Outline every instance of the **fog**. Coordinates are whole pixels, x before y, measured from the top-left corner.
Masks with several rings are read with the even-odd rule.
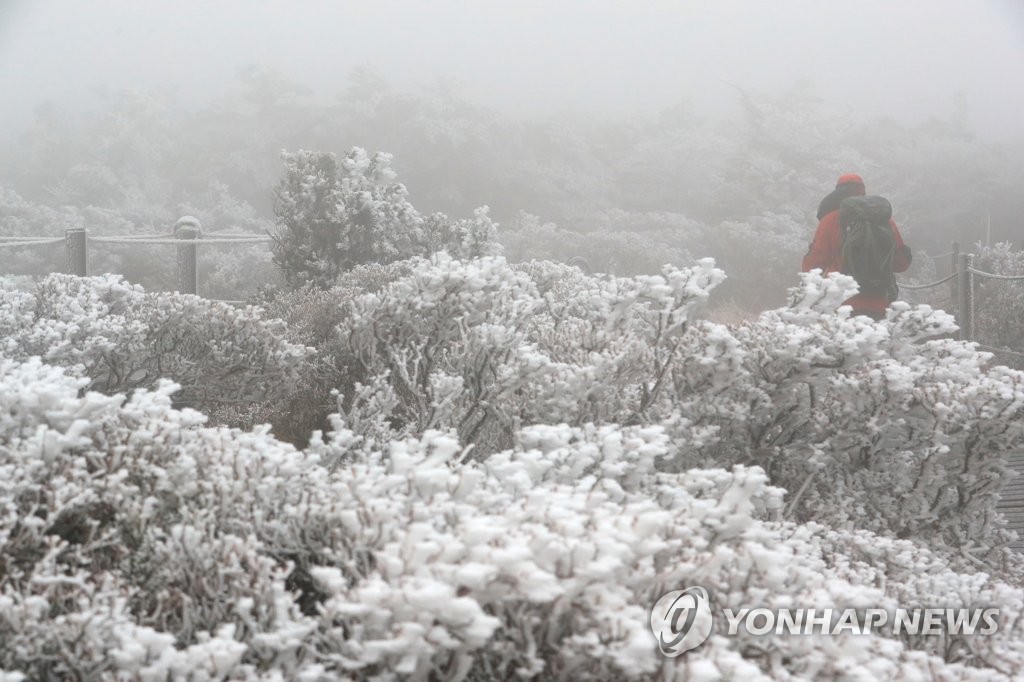
[[[1024,128],[1024,8],[1014,0],[826,3],[816,0],[777,2],[457,2],[362,2],[227,0],[217,2],[6,0],[0,4],[0,237],[60,237],[68,227],[84,227],[93,235],[164,234],[183,215],[196,216],[206,229],[268,234],[282,225],[275,202],[286,172],[281,150],[336,154],[385,152],[417,215],[469,220],[485,205],[509,260],[583,258],[593,270],[620,275],[657,272],[661,265],[714,257],[729,274],[723,297],[750,311],[783,301],[815,231],[815,208],[842,172],[864,173],[870,190],[892,200],[895,218],[918,256],[906,280],[928,280],[947,267],[927,255],[949,252],[954,241],[972,245],[1021,240]],[[210,256],[205,295],[238,300],[275,276],[267,249],[259,247],[233,259]],[[117,272],[148,287],[169,288],[170,266],[156,254],[96,247],[90,253],[93,271]],[[58,255],[10,247],[0,253],[0,273],[40,275],[64,268]]]
[[[990,139],[1020,134],[1024,100],[1024,9],[1015,1],[912,0],[897,3],[881,0],[838,3],[802,0],[779,2],[644,2],[572,1],[476,2],[450,0],[361,2],[241,0],[170,2],[152,0],[6,0],[0,6],[0,127],[6,134],[27,124],[40,102],[97,106],[98,95],[124,88],[172,88],[186,101],[201,102],[223,89],[238,68],[255,64],[271,67],[319,92],[332,93],[356,65],[368,66],[399,88],[419,87],[442,77],[459,85],[469,98],[512,115],[536,117],[564,113],[619,117],[685,100],[699,112],[714,115],[736,106],[734,87],[771,90],[810,80],[819,95],[861,115],[887,114],[905,121],[948,110],[957,96],[965,98],[971,130]]]

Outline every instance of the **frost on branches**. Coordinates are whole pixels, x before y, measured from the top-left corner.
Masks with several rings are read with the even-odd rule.
[[[1020,633],[1009,630],[940,647],[935,642],[858,637],[729,638],[717,630],[710,641],[681,660],[662,659],[646,626],[647,608],[661,593],[678,585],[701,584],[725,603],[894,605],[954,598],[966,605],[999,604],[1008,623],[1022,612],[1022,590],[987,575],[957,572],[922,545],[886,537],[772,520],[785,501],[758,467],[659,472],[659,461],[672,457],[671,438],[660,426],[537,426],[521,430],[516,447],[479,461],[468,460],[455,435],[433,431],[368,452],[343,428],[300,452],[263,433],[206,427],[200,414],[170,408],[171,384],[126,399],[79,392],[84,382],[36,360],[24,361],[0,361],[0,500],[0,669],[38,678],[119,676],[141,679],[333,679],[348,677],[463,679],[470,670],[492,679],[518,675],[581,679],[646,678],[660,670],[669,678],[771,679],[781,669],[808,679],[831,679],[859,669],[877,679],[927,679],[925,670],[953,679],[996,679],[1024,663]]]
[[[88,391],[98,357],[132,351],[149,324],[128,309],[180,310],[177,298],[123,306],[143,295],[115,279],[85,281],[79,290],[57,277],[35,293],[5,287],[0,312],[8,341],[0,350],[0,678],[247,679],[701,679],[1010,680],[1024,667],[1024,564],[1008,552],[994,505],[1006,452],[1021,442],[1024,374],[988,364],[989,356],[947,338],[953,322],[943,312],[897,304],[883,323],[832,312],[853,287],[851,279],[807,274],[786,307],[729,327],[700,320],[700,308],[724,276],[709,260],[649,277],[590,277],[572,267],[543,262],[511,266],[497,256],[462,260],[443,254],[354,272],[288,321],[289,341],[271,334],[301,362],[338,362],[339,414],[301,450],[273,437],[266,427],[244,430],[210,426],[202,413],[171,407],[176,385],[166,381],[119,396]],[[675,660],[662,657],[648,627],[649,609],[662,593],[700,584],[724,607],[884,608],[999,606],[1001,628],[993,635],[729,635],[721,618],[705,644]],[[278,328],[252,311],[215,324]],[[320,329],[324,305],[339,307],[337,324]],[[313,339],[335,358],[299,353]]]
[[[978,339],[989,346],[1010,352],[997,354],[998,359],[1010,366],[1024,369],[1024,280],[993,279],[975,275],[975,331]],[[999,243],[981,249],[973,265],[983,271],[1007,277],[1018,277],[1024,274],[1024,250],[1014,250],[1010,243]]]
[[[9,358],[39,357],[48,364],[67,368],[71,373],[88,378],[88,388],[110,393],[155,386],[161,378],[171,378],[182,387],[178,399],[211,410],[222,404],[272,399],[297,378],[300,365],[309,352],[306,347],[287,342],[283,323],[264,319],[256,307],[240,308],[190,295],[148,293],[114,275],[83,278],[55,273],[26,288],[18,288],[12,280],[0,278],[0,353]]]
[[[1024,375],[1000,367],[986,368],[989,355],[946,337],[956,328],[947,313],[896,302],[883,324],[834,310],[856,286],[850,278],[809,274],[792,294],[789,306],[732,328],[700,320],[696,312],[723,275],[709,260],[689,269],[667,268],[661,276],[590,278],[574,268],[542,262],[510,267],[501,258],[461,262],[442,256],[412,262],[413,270],[374,293],[352,296],[337,334],[360,367],[359,381],[339,387],[349,427],[378,444],[433,429],[456,429],[462,442],[486,453],[509,446],[521,424],[662,424],[672,434],[678,467],[750,463],[765,468],[773,483],[789,490],[788,516],[924,538],[973,555],[1006,540],[993,511],[1007,453],[1021,446],[1024,429]]]
[[[302,151],[281,154],[285,167],[285,177],[278,186],[275,207],[278,227],[272,249],[274,262],[283,272],[286,282],[295,289],[309,283],[324,289],[334,284],[339,275],[360,264],[386,263],[444,249],[458,257],[475,257],[495,254],[500,248],[496,241],[495,224],[489,219],[487,207],[478,208],[473,219],[452,221],[442,213],[422,216],[408,200],[408,192],[391,167],[392,155],[385,153],[370,155],[356,146],[339,162],[333,153]]]

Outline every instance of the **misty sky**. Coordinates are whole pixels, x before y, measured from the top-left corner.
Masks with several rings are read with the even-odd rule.
[[[887,113],[906,121],[923,120],[931,112],[947,117],[958,91],[967,97],[971,129],[989,139],[1024,133],[1024,2],[1017,0],[857,0],[848,3],[817,0],[659,2],[592,0],[502,1],[274,0],[0,0],[0,131],[7,135],[30,121],[34,107],[47,99],[65,105],[77,100],[96,107],[95,93],[131,87],[172,86],[187,100],[200,103],[230,83],[239,67],[255,64],[270,66],[326,95],[340,91],[354,66],[368,66],[397,88],[414,89],[439,77],[453,79],[470,99],[520,117],[586,111],[605,116],[620,116],[685,100],[698,112],[709,116],[733,106],[737,96],[731,85],[771,92],[810,78],[821,96],[845,99],[839,108],[870,116]]]

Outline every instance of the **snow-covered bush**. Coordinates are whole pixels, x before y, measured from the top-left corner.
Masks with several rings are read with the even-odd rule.
[[[705,469],[660,474],[658,461],[674,456],[669,436],[661,426],[537,426],[520,431],[515,448],[472,462],[454,436],[434,431],[370,451],[337,419],[335,432],[301,452],[264,433],[206,427],[200,414],[170,408],[171,384],[124,397],[79,393],[85,382],[39,362],[2,359],[0,371],[0,670],[25,673],[29,678],[246,679],[427,678],[505,677],[594,679],[773,678],[786,672],[807,679],[838,679],[855,671],[876,679],[1005,679],[1024,663],[1020,624],[1024,591],[993,576],[952,571],[943,558],[912,542],[777,520],[784,499],[759,468]],[[709,642],[681,659],[662,659],[647,626],[648,608],[666,590],[701,584],[722,604],[895,606],[909,604],[1000,605],[1003,630],[988,637],[889,639],[878,636],[730,638],[719,621]]]
[[[355,298],[337,332],[364,371],[365,380],[358,385],[339,387],[352,400],[342,408],[353,428],[380,441],[440,428],[457,430],[465,444],[483,444],[487,452],[506,446],[520,424],[595,421],[638,421],[659,392],[665,372],[693,311],[723,274],[709,262],[685,271],[666,266],[664,275],[601,280],[582,276],[577,269],[549,264],[511,268],[501,257],[459,262],[443,253],[414,262],[412,272],[379,291]]]
[[[275,209],[278,228],[273,248],[273,257],[288,284],[295,288],[310,284],[325,288],[332,286],[340,274],[359,264],[390,262],[445,249],[458,256],[473,257],[495,254],[498,248],[494,241],[495,225],[488,216],[486,207],[479,208],[472,220],[452,221],[440,213],[424,218],[410,203],[405,186],[397,181],[390,154],[378,153],[370,156],[361,148],[355,147],[340,162],[333,153],[302,151],[282,154],[286,174],[277,190]]]
[[[327,430],[330,425],[329,416],[339,409],[337,395],[339,390],[351,397],[350,387],[367,378],[366,372],[349,351],[346,344],[337,332],[337,328],[350,312],[350,302],[362,294],[377,292],[396,279],[410,272],[410,261],[399,261],[394,263],[361,265],[339,276],[336,285],[330,289],[308,286],[294,290],[270,290],[260,302],[265,319],[280,319],[285,323],[284,334],[288,342],[314,350],[306,356],[299,368],[299,377],[281,387],[283,391],[276,399],[236,405],[222,404],[214,414],[218,422],[248,428],[269,422],[276,437],[300,447],[305,447],[313,430]]]
[[[26,291],[6,282],[0,294],[0,670],[36,678],[310,679],[369,678],[774,679],[788,674],[805,679],[1008,679],[1024,665],[1024,564],[1007,551],[994,506],[1007,450],[1020,445],[1024,426],[1024,374],[989,364],[990,356],[948,338],[953,323],[946,313],[896,303],[882,323],[834,310],[851,292],[851,278],[809,273],[783,308],[728,327],[699,319],[699,311],[723,275],[710,260],[655,276],[595,277],[569,266],[538,261],[511,266],[499,257],[458,260],[444,254],[352,269],[327,292],[309,288],[269,301],[267,314],[185,296],[148,295],[116,278],[50,277]],[[730,636],[719,621],[708,643],[679,659],[662,659],[648,627],[648,610],[664,592],[700,584],[727,607],[1000,607],[1000,631],[989,635]],[[175,385],[156,379],[167,372],[208,406],[229,392],[260,398],[251,420],[279,411],[339,412],[300,449],[273,436],[266,427],[244,430],[207,426],[201,413],[171,407]]]
[[[211,410],[218,405],[269,400],[289,390],[308,351],[304,346],[287,342],[283,322],[264,318],[257,307],[240,308],[194,296],[148,292],[113,275],[85,278],[54,273],[27,288],[18,288],[12,280],[0,279],[0,352],[11,358],[41,357],[48,364],[65,367],[89,380],[88,388],[109,393],[154,386],[161,378],[171,378],[182,386],[180,399]]]
[[[666,424],[688,467],[751,462],[765,467],[773,483],[794,493],[787,510],[798,517],[930,539],[965,549],[995,545],[1003,538],[993,512],[1006,454],[1021,445],[1024,434],[1024,375],[997,367],[985,368],[990,356],[945,337],[955,328],[948,314],[897,303],[881,324],[834,309],[851,293],[851,279],[810,275],[792,292],[789,306],[730,327],[704,322],[689,325],[685,334],[656,337],[626,326],[615,330],[614,306],[604,309],[595,295],[573,308],[552,305],[550,319],[543,313],[531,317],[541,350],[558,360],[589,358],[593,381],[575,403],[575,412],[554,412],[568,423],[641,421]],[[584,290],[577,282],[558,280],[569,292]]]
[[[680,266],[694,261],[692,254],[698,250],[699,242],[692,238],[695,231],[707,229],[679,214],[633,214],[618,210],[608,210],[588,217],[585,225],[574,229],[566,229],[549,222],[542,222],[538,216],[521,211],[499,237],[507,256],[514,262],[527,262],[533,260],[549,260],[568,262],[580,257],[590,270],[623,276],[658,273],[665,262]]]
[[[473,218],[453,220],[443,213],[435,213],[424,217],[425,254],[429,254],[441,251],[445,251],[455,259],[469,259],[500,255],[502,249],[497,240],[497,224],[492,221],[489,215],[489,207],[483,206],[475,209]]]
[[[0,182],[0,237],[10,238],[13,242],[19,237],[44,238],[58,238],[63,236],[66,229],[80,228],[84,226],[80,212],[71,207],[65,206],[59,208],[37,205]],[[63,250],[48,245],[44,246],[0,247],[0,274],[5,276],[38,275],[61,270],[65,266]]]
[[[955,327],[946,313],[897,302],[881,324],[836,308],[851,291],[852,279],[808,274],[787,307],[729,327],[698,319],[698,310],[723,275],[709,263],[652,277],[591,277],[572,267],[542,261],[510,266],[498,257],[460,262],[442,254],[383,267],[356,267],[335,290],[283,296],[278,311],[288,320],[290,342],[319,350],[288,400],[266,401],[228,423],[253,425],[270,420],[278,434],[301,446],[312,428],[323,428],[328,414],[340,409],[350,429],[376,447],[433,429],[453,430],[481,456],[510,447],[520,426],[532,424],[662,424],[673,435],[677,467],[756,464],[765,468],[774,484],[793,492],[786,510],[790,517],[926,539],[980,556],[1007,539],[993,510],[1003,479],[1005,454],[1021,446],[1024,423],[1024,381],[1019,373],[988,365],[991,356],[946,338]]]
[[[455,429],[464,445],[475,445],[479,456],[508,447],[520,426],[530,424],[663,424],[672,434],[681,467],[752,463],[765,467],[773,483],[794,492],[787,511],[794,517],[931,539],[965,550],[999,545],[1004,538],[993,512],[1006,454],[1021,444],[1024,426],[1024,379],[1017,373],[986,365],[990,356],[946,338],[955,327],[946,313],[897,303],[881,324],[836,308],[853,287],[851,279],[807,274],[787,307],[729,327],[697,319],[697,310],[723,275],[709,263],[652,277],[590,277],[575,268],[545,262],[508,266],[501,258],[458,262],[443,255],[409,262],[411,270],[373,293],[335,292],[344,299],[327,362],[345,370],[332,375],[349,428],[377,445],[434,429]]]
[[[999,360],[1011,366],[1024,368],[1024,295],[1024,281],[1012,281],[993,279],[976,276],[974,280],[976,289],[975,298],[975,318],[974,322],[976,338],[989,346],[1011,352],[997,355]],[[1010,243],[1002,243],[983,248],[974,261],[974,267],[986,272],[1006,276],[1024,276],[1024,250],[1014,250]]]

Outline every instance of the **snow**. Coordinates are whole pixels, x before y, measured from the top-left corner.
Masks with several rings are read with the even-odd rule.
[[[463,260],[445,254],[408,260],[406,270],[372,293],[353,290],[336,333],[363,370],[345,411],[302,449],[279,440],[264,427],[245,430],[220,426],[199,411],[173,408],[172,397],[229,362],[288,378],[314,354],[256,308],[239,311],[189,297],[141,292],[117,278],[47,278],[33,291],[0,286],[0,328],[9,339],[0,360],[0,556],[19,558],[0,569],[0,680],[75,674],[93,666],[109,677],[148,679],[291,679],[460,676],[479,664],[542,678],[551,671],[570,671],[573,679],[646,679],[661,673],[687,679],[831,678],[1005,680],[1024,665],[1024,640],[1014,624],[1024,612],[1024,592],[993,506],[1004,455],[1019,443],[1024,429],[1024,374],[987,365],[988,356],[949,338],[949,316],[924,306],[895,306],[881,323],[830,310],[850,293],[847,278],[808,274],[783,309],[731,326],[701,321],[700,308],[724,275],[709,260],[646,277],[601,279],[550,262],[515,267],[497,255]],[[870,634],[827,637],[726,635],[724,618],[704,645],[673,661],[661,657],[646,621],[659,594],[692,585],[705,586],[716,603],[733,607],[892,608],[917,604],[1000,607],[1004,629],[990,636],[944,642]],[[226,339],[203,366],[179,354],[169,380],[112,395],[92,391],[112,354],[127,368],[152,366],[146,338],[155,319],[169,328],[191,322]],[[352,175],[387,174],[386,162],[354,155],[344,168]],[[60,669],[43,668],[57,646],[66,650]],[[262,374],[225,389],[261,384]]]

